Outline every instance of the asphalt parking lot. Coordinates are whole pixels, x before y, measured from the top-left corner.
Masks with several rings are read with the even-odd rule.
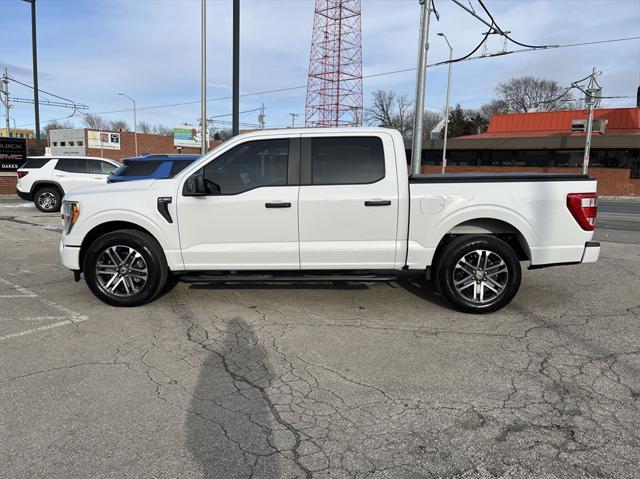
[[[207,286],[180,284],[152,304],[134,309],[115,309],[102,304],[56,260],[60,223],[57,215],[44,215],[24,202],[0,201],[0,476],[8,478],[250,478],[328,477],[415,478],[638,478],[640,460],[640,203],[601,203],[599,238],[604,243],[599,263],[525,272],[521,291],[512,304],[494,315],[469,316],[448,309],[427,284]]]

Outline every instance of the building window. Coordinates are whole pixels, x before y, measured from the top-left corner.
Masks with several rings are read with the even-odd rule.
[[[61,147],[65,147],[66,146],[66,142],[62,141],[61,140],[60,145]]]
[[[77,141],[77,146],[83,147],[81,146],[83,146],[83,142],[84,141],[81,140]]]
[[[69,145],[67,146],[75,146],[75,145],[74,141],[69,141]]]
[[[52,145],[55,147],[57,147],[57,145],[58,147],[57,142],[52,142]]]

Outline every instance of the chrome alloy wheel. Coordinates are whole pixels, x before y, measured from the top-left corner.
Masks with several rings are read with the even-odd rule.
[[[56,207],[57,200],[55,195],[51,192],[45,191],[39,195],[37,200],[39,205],[44,209],[48,210]]]
[[[101,287],[110,294],[121,297],[127,297],[135,295],[143,289],[147,281],[148,275],[148,268],[144,259],[140,253],[131,247],[122,245],[117,245],[109,247],[99,254],[96,264],[95,270],[97,278]]]
[[[492,302],[502,294],[507,286],[509,275],[507,266],[503,259],[493,251],[485,250],[474,250],[464,255],[456,264],[453,274],[453,282],[455,290],[460,296],[468,301],[479,305],[483,305]]]

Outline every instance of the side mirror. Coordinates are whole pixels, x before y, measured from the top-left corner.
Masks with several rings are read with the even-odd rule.
[[[203,175],[201,171],[200,171],[190,176],[186,181],[184,185],[183,192],[183,196],[202,196],[206,195],[204,179]]]

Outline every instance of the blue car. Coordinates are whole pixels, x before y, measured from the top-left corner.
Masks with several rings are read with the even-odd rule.
[[[175,154],[151,154],[138,157],[124,159],[123,164],[114,171],[107,179],[108,183],[148,179],[165,179],[173,177],[200,157],[199,155]]]

